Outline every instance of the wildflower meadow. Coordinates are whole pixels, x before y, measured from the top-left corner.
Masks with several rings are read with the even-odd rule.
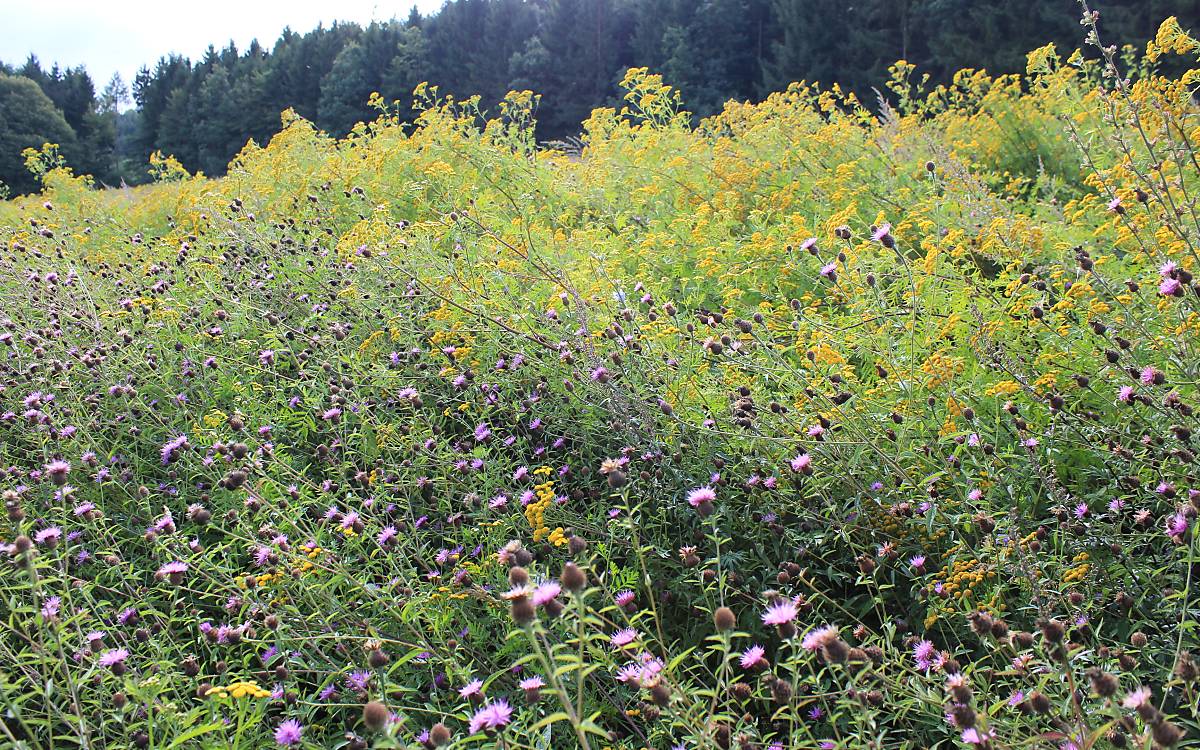
[[[1200,44],[1169,18],[1145,49],[1121,48],[1085,8],[1080,51],[1036,49],[1021,76],[962,70],[948,86],[928,87],[912,65],[895,63],[875,102],[807,83],[696,122],[675,90],[644,68],[624,76],[624,107],[594,110],[578,143],[544,147],[531,134],[539,97],[515,91],[494,111],[418,86],[415,123],[375,96],[377,119],[335,139],[289,111],[268,145],[247,144],[221,180],[190,174],[168,154],[154,156],[152,185],[102,190],[66,169],[53,144],[25,155],[42,192],[0,204],[0,743],[13,748],[345,748],[824,749],[1200,747],[1200,557],[1197,547],[1200,344],[1200,68],[1165,76],[1161,64],[1199,65]]]

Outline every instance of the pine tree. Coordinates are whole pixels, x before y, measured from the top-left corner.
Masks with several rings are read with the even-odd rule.
[[[428,80],[430,76],[428,45],[424,32],[419,24],[412,24],[411,19],[399,33],[394,55],[383,74],[380,88],[380,92],[387,102],[399,102],[401,116],[406,120],[412,120],[414,113],[412,106],[414,89],[421,83]]]
[[[186,58],[174,55],[158,60],[153,72],[144,66],[138,73],[133,84],[133,96],[141,114],[136,142],[140,160],[145,163],[150,153],[161,147],[160,133],[161,122],[171,98],[176,91],[183,91],[191,79],[191,64]]]
[[[320,127],[336,135],[345,135],[356,122],[373,120],[373,114],[367,103],[371,93],[376,89],[367,66],[368,55],[363,46],[356,41],[343,48],[335,59],[332,67],[322,82],[317,122]]]
[[[633,18],[625,6],[611,0],[549,0],[538,37],[547,53],[548,64],[536,75],[536,90],[544,95],[539,115],[539,135],[544,138],[556,138],[578,134],[581,123],[594,108],[615,103],[615,86],[630,58],[630,44],[633,34]]]

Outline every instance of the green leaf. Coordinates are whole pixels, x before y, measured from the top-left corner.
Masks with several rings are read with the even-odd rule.
[[[552,724],[561,721],[570,721],[570,717],[565,712],[559,711],[544,718],[532,725],[528,731],[535,732],[540,730],[544,727],[548,727]]]
[[[215,722],[196,727],[175,738],[173,742],[167,747],[167,750],[181,746],[184,743],[199,736],[223,729],[226,726],[220,722]]]

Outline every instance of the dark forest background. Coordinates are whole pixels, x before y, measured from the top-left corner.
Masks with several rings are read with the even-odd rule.
[[[264,144],[279,127],[279,113],[288,107],[338,136],[376,115],[366,102],[373,91],[406,107],[417,84],[425,80],[460,98],[479,93],[486,108],[512,89],[531,89],[543,95],[538,114],[538,136],[544,140],[573,136],[593,107],[616,104],[616,85],[627,68],[646,65],[682,91],[687,107],[699,116],[715,113],[727,99],[756,100],[797,80],[837,83],[871,103],[891,63],[904,58],[939,84],[966,66],[995,73],[1023,71],[1026,52],[1052,41],[1065,51],[1081,46],[1078,0],[570,0],[449,0],[438,13],[424,17],[413,10],[407,17],[365,26],[345,22],[300,33],[286,28],[272,46],[211,47],[199,61],[173,55],[143,68],[129,86],[116,77],[100,92],[85,68],[46,68],[34,57],[22,64],[0,65],[0,180],[16,193],[36,188],[19,155],[22,148],[55,141],[71,167],[108,185],[146,181],[148,155],[157,149],[177,157],[187,169],[218,176],[249,138]],[[1096,0],[1107,41],[1141,46],[1168,15],[1190,30],[1200,21],[1200,0]]]

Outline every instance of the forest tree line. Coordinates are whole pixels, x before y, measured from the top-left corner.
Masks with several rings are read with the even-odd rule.
[[[156,150],[172,155],[190,170],[218,176],[249,138],[264,144],[280,126],[279,112],[289,107],[337,136],[375,115],[367,100],[376,91],[409,115],[412,89],[424,80],[459,98],[479,93],[485,108],[513,89],[530,89],[543,95],[538,112],[538,136],[544,140],[572,136],[593,108],[617,103],[616,85],[628,67],[648,66],[682,91],[686,107],[698,116],[713,114],[729,99],[755,100],[798,80],[841,85],[869,103],[895,60],[907,60],[936,85],[966,66],[996,73],[1023,71],[1026,52],[1051,41],[1068,50],[1081,46],[1078,0],[539,0],[448,0],[438,13],[423,17],[414,9],[405,18],[368,24],[340,23],[300,33],[286,28],[270,48],[254,42],[246,49],[211,46],[199,61],[172,54],[141,70],[129,88],[116,77],[100,93],[85,68],[45,70],[35,57],[20,65],[0,65],[0,180],[14,193],[36,188],[23,166],[19,150],[48,141],[59,143],[67,164],[107,185],[145,181],[148,156]],[[1164,18],[1174,14],[1186,29],[1200,21],[1198,0],[1096,0],[1108,41],[1141,46]]]

